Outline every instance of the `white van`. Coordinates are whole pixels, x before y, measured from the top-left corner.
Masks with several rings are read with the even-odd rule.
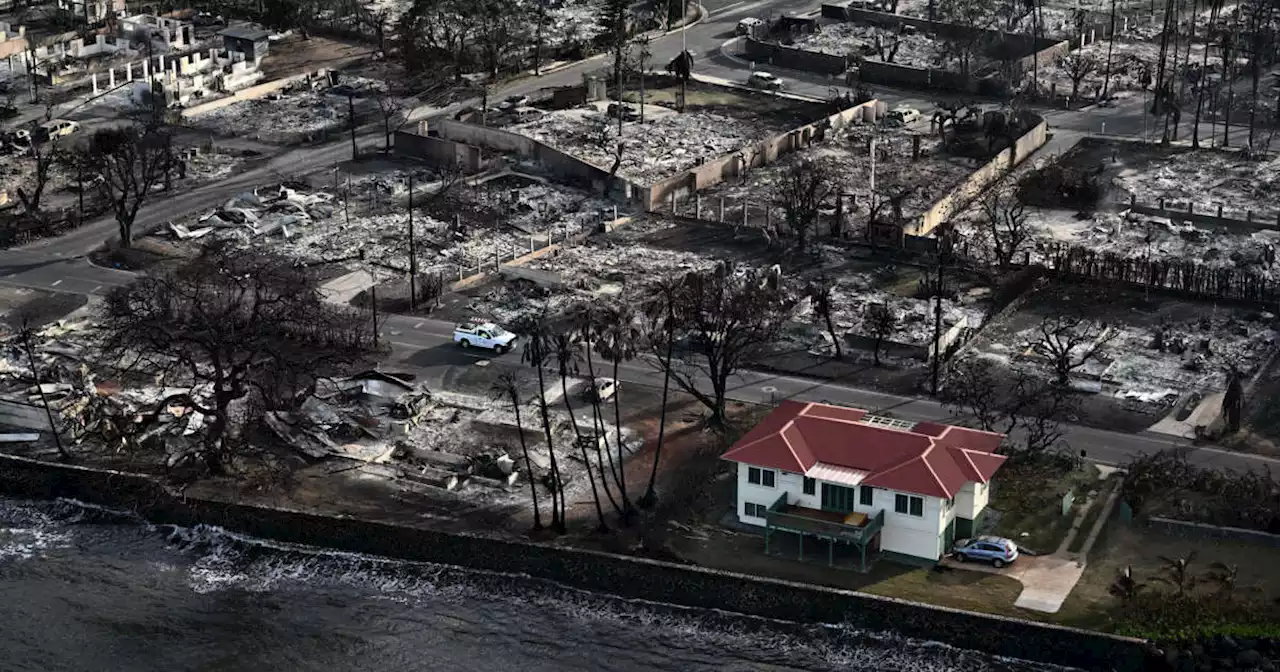
[[[39,125],[39,134],[51,140],[78,132],[80,128],[78,122],[62,119],[54,119],[49,121],[44,122]]]

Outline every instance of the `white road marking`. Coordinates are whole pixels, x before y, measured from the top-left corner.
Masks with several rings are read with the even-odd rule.
[[[91,292],[96,294],[98,292],[102,289],[102,285],[96,285]]]
[[[51,287],[56,287],[60,285],[63,281],[60,279],[51,283]]]
[[[712,11],[708,12],[708,16],[712,16],[719,13],[722,13],[745,4],[745,0],[741,0],[741,1],[730,4]]]

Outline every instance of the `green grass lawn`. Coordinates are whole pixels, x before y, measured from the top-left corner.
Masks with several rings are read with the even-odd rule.
[[[1022,464],[1009,466],[998,473],[989,506],[1002,514],[994,533],[1014,540],[1020,545],[1042,554],[1054,553],[1064,539],[1081,507],[1085,504],[1090,490],[1102,490],[1097,468],[1089,464],[1079,469],[1064,472],[1056,468]],[[1062,510],[1063,496],[1070,490],[1075,491],[1075,502],[1065,516]]]

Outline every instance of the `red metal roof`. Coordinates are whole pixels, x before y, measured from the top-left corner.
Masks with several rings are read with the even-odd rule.
[[[803,474],[819,462],[867,472],[864,485],[951,499],[968,481],[987,483],[1006,458],[994,452],[1005,437],[1001,434],[936,423],[918,423],[909,428],[865,424],[866,411],[824,404],[784,401],[774,411],[730,448],[722,457],[727,460]]]

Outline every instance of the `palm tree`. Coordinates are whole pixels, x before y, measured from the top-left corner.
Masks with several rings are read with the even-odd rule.
[[[639,340],[639,334],[634,325],[635,317],[634,311],[626,304],[616,304],[606,308],[597,336],[602,350],[612,363],[612,376],[614,381],[618,381],[618,372],[621,361],[634,358],[636,345]],[[624,524],[629,522],[634,510],[626,487],[624,442],[622,437],[619,390],[615,387],[614,402],[614,414],[615,434],[617,445],[617,473],[618,485],[621,492],[622,510]]]
[[[530,484],[534,515],[533,531],[540,531],[544,528],[541,517],[536,488],[536,480],[533,476],[532,466],[528,448],[522,428],[521,411],[521,401],[517,384],[518,380],[515,372],[510,371],[500,374],[491,389],[493,398],[497,400],[506,400],[511,404],[515,414],[517,432],[519,436],[526,469],[527,478]]]
[[[593,394],[590,398],[591,405],[594,437],[593,444],[596,455],[597,468],[600,475],[600,484],[615,513],[622,515],[622,509],[614,498],[609,485],[609,476],[617,479],[616,473],[612,468],[612,458],[609,456],[610,472],[605,472],[605,454],[609,449],[608,439],[604,428],[604,422],[600,407],[602,400]],[[593,354],[595,346],[596,319],[596,311],[590,303],[581,303],[572,308],[574,339],[582,345],[588,370],[588,376],[594,386],[597,380]],[[601,443],[605,446],[602,452]]]
[[[1124,569],[1119,571],[1117,577],[1108,589],[1110,593],[1124,602],[1128,603],[1135,599],[1138,595],[1146,586],[1146,584],[1139,582],[1134,578],[1131,566],[1126,566]]]
[[[1216,586],[1216,592],[1226,603],[1231,601],[1235,590],[1238,586],[1239,576],[1239,566],[1235,564],[1227,564],[1219,562],[1210,564],[1210,569],[1200,579]]]
[[[670,364],[672,359],[675,340],[676,312],[677,293],[681,284],[676,278],[667,278],[654,282],[652,298],[643,304],[642,309],[650,321],[649,342],[665,346],[663,388],[660,415],[659,432],[649,479],[645,494],[637,501],[640,508],[651,509],[656,503],[656,479],[664,441],[670,381]]]
[[[521,324],[519,333],[523,334],[525,341],[521,361],[536,370],[538,379],[539,412],[548,450],[551,472],[551,483],[553,514],[551,528],[560,534],[565,532],[563,483],[557,462],[546,399],[544,370],[549,356],[548,336],[544,317],[540,315],[535,318],[526,320]]]
[[[1191,551],[1185,556],[1177,559],[1160,556],[1160,561],[1165,564],[1162,569],[1163,576],[1153,577],[1153,581],[1164,584],[1170,585],[1176,588],[1178,597],[1185,596],[1194,586],[1196,579],[1191,570],[1191,565],[1196,555],[1196,551]]]
[[[570,417],[575,436],[576,442],[580,449],[586,467],[598,519],[597,531],[603,533],[609,530],[605,521],[600,499],[591,467],[591,463],[586,446],[587,440],[580,431],[568,392],[567,379],[570,375],[576,375],[578,371],[577,364],[578,355],[575,340],[569,330],[562,328],[550,339],[556,361],[561,384],[563,403]]]

